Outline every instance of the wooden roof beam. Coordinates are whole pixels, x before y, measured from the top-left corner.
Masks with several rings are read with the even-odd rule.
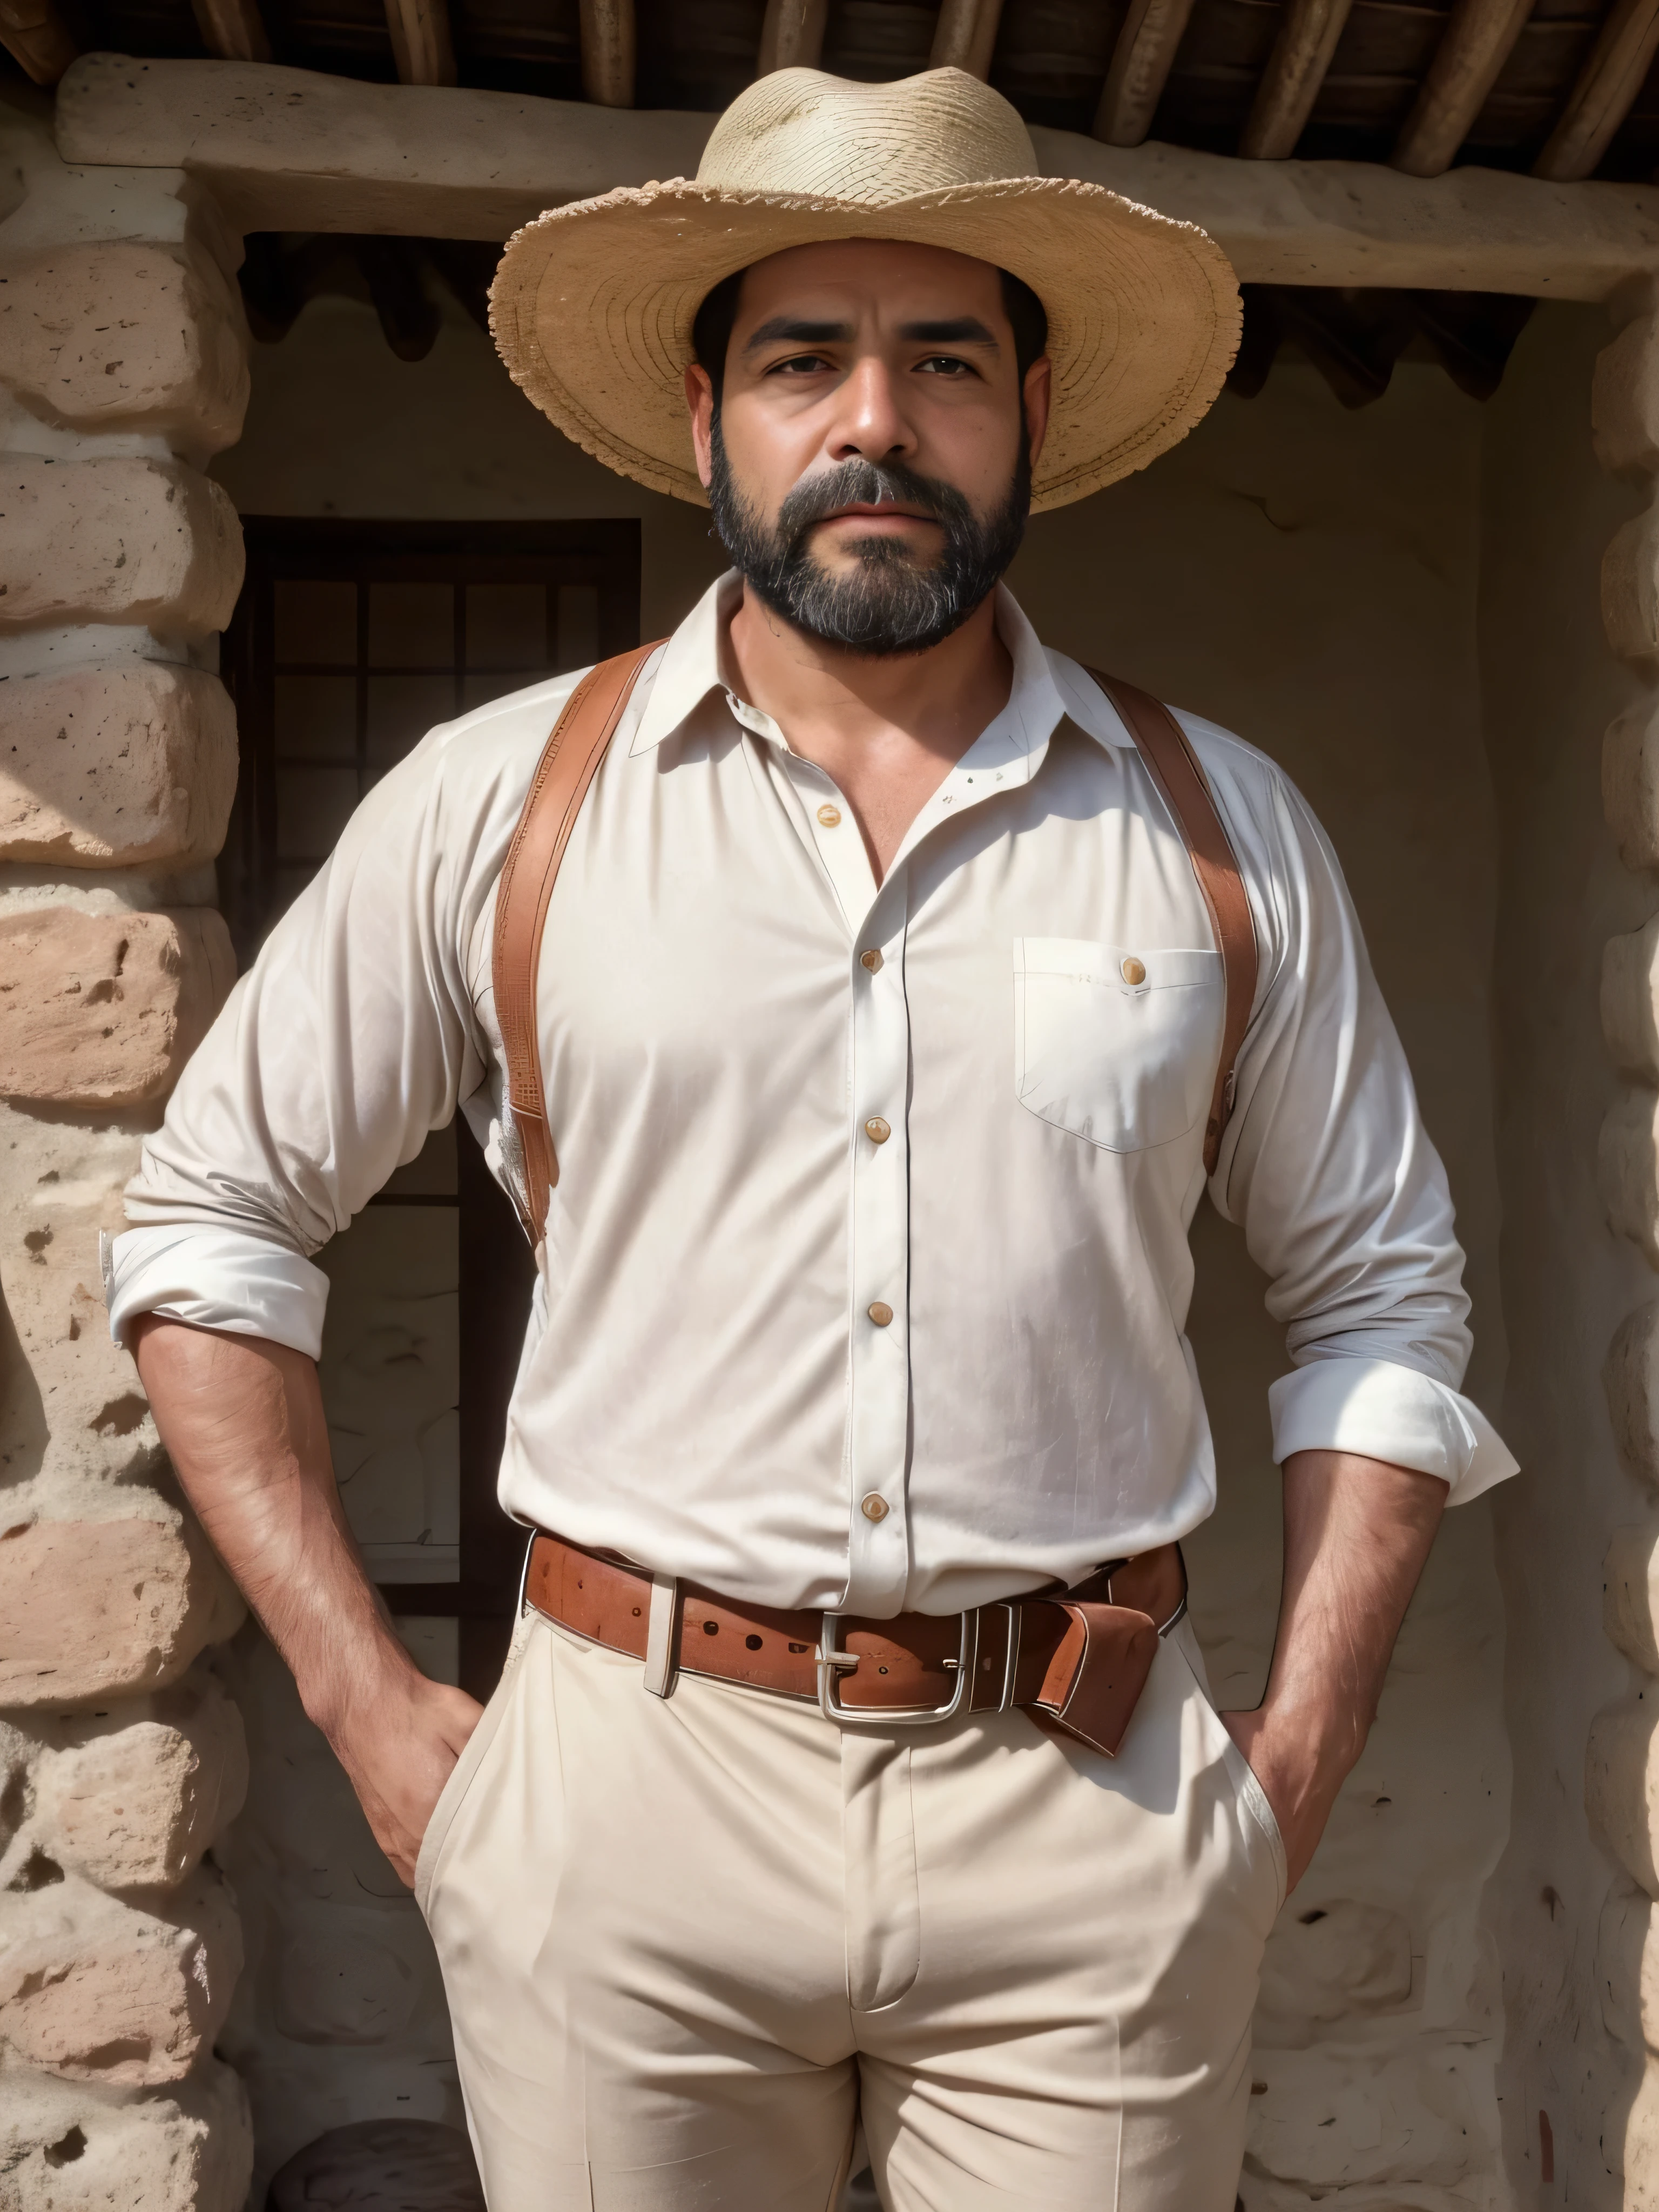
[[[953,66],[983,81],[988,80],[1004,0],[942,0],[929,58],[929,67]]]
[[[1659,0],[1618,0],[1604,21],[1568,100],[1533,169],[1534,176],[1556,182],[1573,181],[1591,177],[1638,93],[1659,45]]]
[[[1126,147],[1139,145],[1146,137],[1191,14],[1194,0],[1132,0],[1116,41],[1092,127],[1093,137],[1109,144]]]
[[[268,63],[272,58],[270,42],[257,0],[192,0],[192,7],[198,30],[210,52],[219,58],[245,62]]]
[[[406,85],[453,86],[458,80],[447,0],[385,0],[386,18],[399,82]]]
[[[1240,143],[1241,155],[1253,160],[1285,160],[1293,154],[1332,62],[1352,0],[1287,0],[1280,27],[1256,92]]]
[[[239,231],[343,231],[500,240],[544,209],[651,179],[694,173],[714,117],[671,111],[628,112],[498,92],[374,84],[295,69],[208,60],[143,60],[94,53],[74,63],[59,88],[54,114],[60,155],[74,165],[181,169],[209,190]],[[1254,162],[1157,143],[1121,149],[1078,134],[1036,127],[1032,133],[1041,173],[1088,180],[1211,231],[1246,283],[1507,292],[1585,301],[1603,300],[1632,276],[1659,271],[1659,185],[1591,183],[1560,185],[1471,166],[1424,180],[1371,162]]]
[[[610,108],[632,108],[635,102],[636,62],[636,23],[634,0],[580,0],[580,31],[582,86],[586,100]]]
[[[827,23],[828,0],[767,0],[757,64],[759,76],[791,66],[819,67]]]
[[[1534,6],[1534,0],[1456,0],[1415,102],[1389,157],[1391,166],[1408,174],[1424,177],[1439,175],[1450,167]]]
[[[79,48],[52,0],[0,0],[0,41],[36,84],[49,87],[55,85],[78,56]]]

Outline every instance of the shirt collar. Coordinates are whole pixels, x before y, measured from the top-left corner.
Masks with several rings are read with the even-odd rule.
[[[965,769],[986,765],[992,752],[1006,769],[1018,768],[1018,781],[1029,781],[1041,766],[1054,730],[1066,717],[1108,750],[1133,746],[1132,738],[1100,689],[1076,662],[1044,647],[1011,592],[999,585],[995,598],[995,626],[1014,663],[1010,700],[958,764]],[[742,575],[733,568],[714,581],[668,640],[656,665],[654,678],[629,745],[630,755],[647,752],[682,731],[712,692],[726,693],[747,728],[782,744],[787,740],[770,718],[741,702],[732,686],[725,648],[729,625],[742,597]]]

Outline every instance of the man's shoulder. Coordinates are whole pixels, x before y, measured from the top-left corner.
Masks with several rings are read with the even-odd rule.
[[[489,764],[507,767],[524,761],[526,786],[542,750],[570,697],[587,671],[581,669],[547,678],[516,691],[495,697],[431,730],[415,751],[430,756],[431,767],[444,775]]]

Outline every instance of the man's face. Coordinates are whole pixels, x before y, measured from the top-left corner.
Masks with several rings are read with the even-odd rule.
[[[1022,385],[997,270],[943,248],[848,240],[792,249],[751,266],[744,275],[718,409],[706,371],[690,368],[686,381],[700,472],[726,548],[763,599],[809,635],[864,655],[925,650],[951,633],[985,598],[1017,551],[1028,510],[1030,468],[1047,424],[1048,362],[1033,365]]]

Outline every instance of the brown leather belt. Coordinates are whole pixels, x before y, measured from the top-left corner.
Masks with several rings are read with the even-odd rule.
[[[1185,1613],[1187,1575],[1176,1543],[1103,1568],[1075,1590],[985,1605],[954,1617],[907,1613],[889,1620],[738,1604],[698,1585],[653,1575],[538,1533],[528,1558],[524,1595],[544,1615],[580,1637],[646,1662],[646,1687],[665,1697],[682,1670],[815,1704],[836,1722],[912,1725],[945,1722],[957,1714],[1023,1709],[1107,1755],[1115,1755],[1143,1688],[1160,1638]]]

